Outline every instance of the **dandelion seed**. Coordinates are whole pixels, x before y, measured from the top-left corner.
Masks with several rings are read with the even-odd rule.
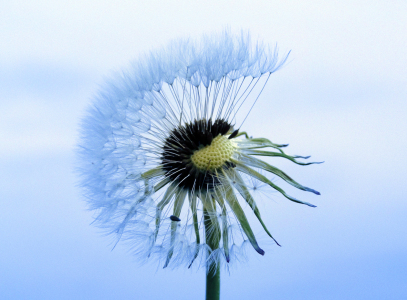
[[[248,244],[261,255],[265,253],[258,243],[247,216],[254,215],[266,233],[278,244],[266,227],[256,203],[249,190],[247,178],[270,186],[290,201],[315,207],[290,196],[263,174],[273,174],[298,189],[318,194],[315,190],[301,185],[282,171],[256,157],[263,156],[283,158],[300,165],[310,165],[298,160],[306,157],[288,155],[282,149],[288,145],[273,143],[265,138],[253,138],[236,126],[238,109],[249,100],[254,105],[270,76],[282,66],[288,56],[278,60],[276,49],[272,50],[260,44],[252,46],[248,35],[234,36],[227,32],[220,35],[208,37],[199,42],[188,40],[175,41],[165,49],[152,53],[114,81],[109,83],[97,97],[82,124],[82,134],[79,153],[81,164],[82,184],[91,209],[97,212],[96,223],[121,238],[129,240],[139,261],[155,260],[163,267],[194,266],[204,266],[211,275],[207,277],[207,294],[217,287],[220,264],[239,262],[246,254],[246,248]]]

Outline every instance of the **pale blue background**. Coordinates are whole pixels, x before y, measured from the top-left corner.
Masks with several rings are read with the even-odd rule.
[[[326,160],[324,165],[301,167],[280,160],[275,163],[299,181],[320,191],[320,196],[290,190],[293,194],[317,205],[316,209],[290,203],[275,194],[263,201],[272,201],[266,222],[283,247],[268,246],[265,257],[252,255],[249,263],[222,276],[222,299],[288,299],[292,300],[341,299],[407,299],[407,186],[406,182],[407,130],[407,6],[406,1],[94,1],[4,1],[0,1],[0,299],[204,299],[204,273],[184,270],[159,270],[149,265],[140,268],[124,244],[111,251],[111,240],[89,225],[92,219],[75,185],[73,148],[76,142],[78,123],[90,99],[105,76],[126,66],[140,54],[179,36],[196,36],[229,26],[234,30],[250,29],[254,38],[259,37],[271,44],[277,41],[282,51],[293,49],[289,64],[272,76],[263,94],[244,126],[250,134],[267,137],[278,143],[290,143],[289,153],[311,155],[317,160]],[[267,244],[265,236],[260,242]]]

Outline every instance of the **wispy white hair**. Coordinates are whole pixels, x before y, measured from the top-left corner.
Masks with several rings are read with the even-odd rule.
[[[204,240],[197,244],[188,207],[182,210],[184,222],[177,223],[176,233],[170,237],[171,220],[168,219],[169,211],[165,211],[158,229],[156,225],[156,217],[157,205],[164,193],[171,193],[172,184],[156,193],[152,192],[152,185],[142,177],[143,173],[159,166],[163,142],[171,130],[180,124],[184,124],[194,119],[209,118],[210,110],[219,116],[230,120],[234,118],[240,104],[237,96],[247,97],[251,90],[231,90],[236,92],[234,99],[228,95],[227,87],[242,83],[247,79],[251,82],[263,76],[268,76],[280,68],[288,55],[279,60],[277,56],[277,49],[268,47],[258,42],[252,44],[249,33],[234,35],[227,30],[220,34],[204,36],[201,40],[187,39],[174,40],[161,49],[151,52],[132,64],[130,68],[107,82],[94,100],[81,124],[81,136],[78,149],[81,179],[80,184],[83,188],[90,209],[96,212],[95,223],[109,233],[116,234],[117,240],[122,237],[130,242],[137,257],[143,262],[149,259],[164,264],[169,252],[173,252],[171,266],[175,267],[181,265],[190,266],[194,260],[197,265],[223,261],[225,257],[222,247],[215,251],[210,251]],[[239,246],[247,244],[247,238],[232,215],[227,225],[229,230],[238,233],[230,246],[230,262],[238,261],[244,251]],[[213,91],[208,94],[208,90],[217,85],[218,91],[215,98]],[[160,173],[153,183],[157,183],[165,177]],[[204,101],[209,102],[208,111],[204,110]],[[220,223],[225,222],[221,217],[217,216]]]

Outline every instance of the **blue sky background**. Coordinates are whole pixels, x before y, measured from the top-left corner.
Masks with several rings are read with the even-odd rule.
[[[290,143],[289,153],[311,155],[316,160],[324,160],[325,164],[302,167],[279,161],[275,163],[300,182],[322,192],[320,197],[290,190],[294,195],[319,206],[315,209],[290,203],[274,193],[265,205],[267,224],[283,247],[269,246],[264,257],[258,257],[253,251],[249,262],[222,275],[222,299],[289,299],[293,300],[344,299],[407,299],[407,187],[406,183],[407,113],[407,3],[403,1],[73,1],[5,1],[0,2],[0,292],[1,299],[204,299],[204,273],[185,270],[162,270],[150,265],[140,267],[125,245],[120,245],[111,251],[111,239],[101,235],[98,229],[90,225],[92,217],[75,185],[73,150],[77,139],[78,123],[90,99],[106,76],[125,67],[140,55],[177,37],[198,36],[230,26],[232,30],[249,29],[254,38],[259,37],[269,44],[277,43],[282,51],[292,50],[289,63],[271,77],[269,83],[245,124],[249,134],[267,137],[278,143]]]

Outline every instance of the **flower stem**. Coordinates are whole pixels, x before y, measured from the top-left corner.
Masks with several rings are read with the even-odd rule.
[[[206,300],[220,300],[220,262],[216,263],[213,259],[212,262],[207,265],[206,276]],[[219,245],[220,237],[220,232],[214,230],[214,226],[208,213],[204,208],[204,220],[206,240],[207,245],[213,250],[211,251],[218,249]]]
[[[220,298],[220,265],[218,264],[217,266],[213,266],[208,272],[207,270],[206,281],[206,300],[219,300]]]

